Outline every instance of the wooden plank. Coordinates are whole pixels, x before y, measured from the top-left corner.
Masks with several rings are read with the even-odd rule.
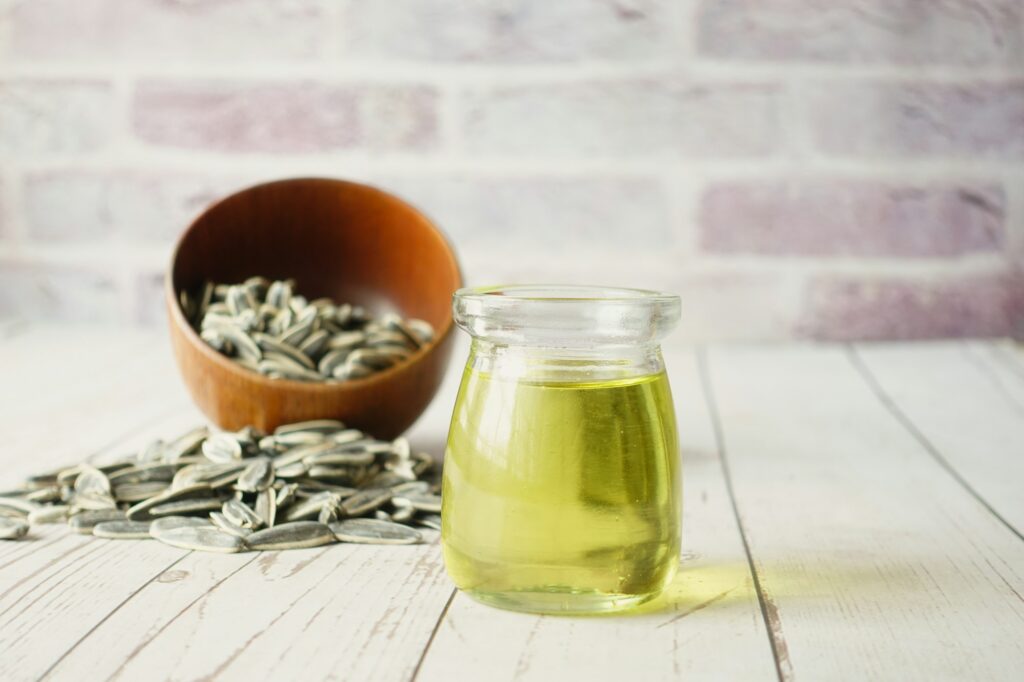
[[[1024,663],[1024,544],[944,470],[878,399],[843,350],[834,348],[723,348],[709,353],[709,371],[738,509],[756,563],[784,677],[847,680],[882,679],[917,680],[973,679],[1016,680]]]
[[[941,461],[965,487],[980,498],[1020,536],[1024,536],[1024,380],[1001,367],[991,345],[976,342],[869,346],[859,347],[856,353],[869,380],[898,419],[909,422],[923,446]]]
[[[323,549],[228,556],[199,553],[174,553],[175,566],[168,566],[165,547],[153,542],[123,542],[134,549],[120,560],[132,564],[132,575],[120,576],[114,565],[94,567],[99,580],[122,580],[123,585],[91,585],[79,576],[72,577],[64,592],[88,595],[96,613],[74,616],[65,606],[59,623],[49,622],[41,612],[25,615],[59,632],[33,642],[32,659],[40,664],[18,668],[29,679],[44,673],[48,679],[91,679],[144,677],[159,669],[165,676],[187,678],[210,675],[264,679],[305,669],[313,679],[350,671],[354,679],[408,679],[450,593],[436,544],[411,547],[331,546]],[[130,450],[157,436],[173,435],[199,420],[190,407],[171,419],[163,419],[123,444]],[[447,413],[420,421],[412,437],[415,446],[433,451],[447,427]],[[69,535],[61,541],[76,549],[96,546],[87,539]],[[63,545],[38,556],[41,563],[53,558],[53,551],[64,551]],[[0,627],[0,647],[8,629]],[[74,562],[74,554],[58,563]]]
[[[10,653],[0,658],[0,680],[37,679],[84,636],[132,597],[143,586],[154,580],[188,553],[153,541],[108,541],[73,534],[63,525],[34,527],[28,538],[15,543],[2,543],[16,547],[14,551],[0,555],[0,650]],[[137,445],[143,441],[180,432],[186,424],[195,424],[196,414],[189,408],[135,433],[117,444],[110,452],[119,452],[121,445]],[[124,412],[126,423],[132,423],[132,412]]]
[[[171,436],[198,421],[200,415],[183,401],[166,347],[154,333],[59,326],[33,326],[24,333],[5,339],[0,368],[6,380],[0,393],[0,426],[7,442],[0,456],[6,486],[30,473],[97,454],[103,457],[132,452],[153,438]],[[11,653],[0,658],[0,680],[36,679],[91,628],[186,552],[154,543],[100,541],[70,533],[64,526],[35,526],[25,540],[0,545],[0,650]],[[160,418],[170,410],[177,413]]]
[[[119,435],[189,404],[172,362],[167,342],[153,331],[96,329],[61,326],[35,326],[7,341],[0,357],[0,373],[5,379],[0,390],[0,432],[4,433],[3,469],[0,473],[0,487],[10,486],[32,472],[75,461],[110,444]]]
[[[677,405],[684,463],[683,560],[680,572],[663,598],[621,617],[565,618],[505,612],[478,604],[462,594],[456,595],[424,659],[417,678],[421,681],[586,679],[590,680],[773,679],[776,675],[768,639],[725,483],[693,352],[670,353],[667,362]]]
[[[144,679],[156,672],[171,679],[310,679],[407,680],[451,591],[443,573],[438,545],[433,544],[403,547],[336,545],[315,549],[240,555],[241,567],[220,557],[197,553],[174,567],[172,574],[148,583],[136,596],[93,631],[53,670],[52,679]]]

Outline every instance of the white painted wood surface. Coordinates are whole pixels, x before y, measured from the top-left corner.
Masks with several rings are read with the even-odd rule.
[[[535,616],[491,610],[453,592],[435,541],[416,547],[333,546],[301,551],[224,556],[187,552],[147,541],[104,541],[68,534],[63,527],[39,527],[23,542],[0,542],[0,680],[205,679],[479,680],[846,679],[1020,679],[1024,658],[1024,370],[1019,349],[1010,343],[951,342],[863,347],[728,347],[701,351],[665,349],[681,425],[684,466],[684,552],[681,572],[664,598],[625,616],[585,618]],[[178,432],[200,419],[181,387],[165,341],[155,332],[42,327],[20,323],[0,325],[0,488],[26,474],[88,456],[116,455]],[[451,377],[411,436],[418,445],[440,452],[459,374],[454,365]]]

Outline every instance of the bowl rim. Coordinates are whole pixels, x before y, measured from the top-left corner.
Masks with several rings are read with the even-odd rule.
[[[445,342],[452,335],[455,325],[451,308],[443,329],[438,331],[433,340],[419,348],[416,352],[397,364],[364,377],[335,383],[319,382],[305,382],[289,379],[271,379],[239,365],[215,350],[203,341],[184,315],[173,282],[173,273],[184,241],[206,215],[228,200],[251,191],[272,185],[314,182],[353,187],[374,192],[398,202],[416,214],[443,244],[449,255],[456,279],[456,291],[464,286],[463,273],[451,240],[423,211],[396,195],[372,185],[343,179],[314,176],[304,176],[257,183],[232,192],[209,204],[199,212],[177,238],[164,277],[165,300],[170,314],[172,326],[182,330],[181,335],[207,358],[242,379],[271,387],[305,391],[316,394],[351,392],[396,378],[413,367]]]

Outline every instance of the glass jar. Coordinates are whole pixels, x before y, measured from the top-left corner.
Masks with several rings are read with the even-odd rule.
[[[678,447],[674,408],[659,343],[679,319],[679,297],[643,290],[548,285],[461,289],[454,296],[454,321],[472,336],[472,345],[453,414],[444,461],[442,539],[446,569],[457,586],[478,601],[504,608],[547,613],[600,612],[624,609],[655,597],[669,584],[679,563],[681,509]]]

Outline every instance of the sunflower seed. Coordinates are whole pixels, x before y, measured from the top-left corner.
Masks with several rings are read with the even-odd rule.
[[[318,522],[308,521],[298,521],[255,532],[246,539],[246,544],[251,550],[267,551],[307,548],[320,546],[337,541],[335,535],[327,525]]]
[[[177,528],[188,527],[207,527],[211,526],[210,518],[177,516],[165,516],[150,522],[149,531],[151,537],[156,537],[157,533]]]
[[[307,473],[309,477],[319,480],[339,481],[343,482],[353,480],[353,472],[351,468],[345,467],[335,467],[323,465],[311,466]]]
[[[279,478],[295,478],[304,475],[308,470],[308,465],[301,461],[280,466],[276,468],[276,473]]]
[[[184,549],[202,551],[225,553],[236,553],[242,551],[245,547],[245,541],[238,536],[226,533],[211,525],[195,527],[184,526],[167,529],[161,529],[152,533],[153,537],[162,543]]]
[[[275,478],[273,466],[269,459],[261,458],[252,462],[242,473],[239,477],[236,484],[236,489],[247,492],[257,492],[265,489],[271,486]]]
[[[347,361],[344,365],[335,368],[332,374],[332,377],[339,380],[352,380],[364,378],[373,374],[373,369],[362,365],[351,363]]]
[[[73,498],[73,505],[76,509],[83,510],[102,510],[113,509],[117,506],[115,500],[110,494],[103,492],[97,492],[93,493],[76,493]]]
[[[264,358],[270,359],[272,353],[279,356],[283,356],[309,369],[314,369],[314,365],[311,359],[299,348],[290,344],[281,341],[268,334],[256,332],[252,335],[253,339],[260,347],[264,352]]]
[[[399,507],[391,515],[391,520],[392,520],[398,523],[407,523],[415,516],[416,510],[411,507]]]
[[[440,496],[428,494],[416,493],[396,496],[391,500],[394,505],[400,507],[410,507],[416,510],[421,511],[441,513],[441,500]]]
[[[146,522],[124,521],[108,521],[96,524],[93,528],[92,534],[97,537],[112,539],[150,539],[150,532],[149,534],[150,523]]]
[[[144,501],[138,503],[127,510],[127,519],[134,521],[146,521],[152,519],[152,510],[156,507],[178,501],[196,499],[209,499],[212,489],[207,483],[198,483],[185,488],[173,489]]]
[[[125,520],[125,511],[113,509],[112,510],[92,511],[86,511],[75,514],[69,519],[68,524],[69,528],[73,531],[80,534],[91,534],[95,526],[99,523],[110,521],[118,521]]]
[[[326,348],[330,335],[328,331],[321,329],[311,333],[300,345],[299,349],[304,356],[311,358],[318,356]]]
[[[346,366],[359,365],[371,370],[382,370],[388,368],[394,364],[394,359],[389,353],[383,352],[377,349],[365,348],[354,350],[346,359]]]
[[[0,517],[0,540],[16,540],[23,537],[28,533],[29,527],[28,523],[19,519],[4,517]]]
[[[371,544],[414,544],[422,542],[422,535],[416,530],[400,524],[374,519],[350,519],[330,524],[329,528],[340,542]]]
[[[283,446],[308,445],[313,445],[322,443],[328,438],[325,434],[314,431],[297,431],[274,436],[267,437],[272,439],[276,445]]]
[[[205,427],[199,427],[184,434],[168,444],[163,455],[165,461],[172,463],[176,462],[180,457],[198,452],[203,442],[208,437],[208,429]]]
[[[227,500],[223,505],[220,512],[230,521],[234,524],[241,527],[255,529],[265,525],[265,520],[261,516],[245,503],[238,500]]]
[[[269,304],[279,309],[286,308],[289,304],[292,293],[292,288],[291,281],[276,281],[270,284],[267,291],[266,299]]]
[[[434,514],[429,514],[420,516],[415,519],[422,526],[439,531],[441,530],[441,516]]]
[[[410,344],[415,348],[417,348],[422,345],[420,339],[412,327],[412,320],[406,322],[399,315],[389,314],[382,317],[380,321],[384,327],[399,333]],[[422,320],[415,321],[424,324]]]
[[[113,495],[118,502],[128,502],[133,503],[143,501],[168,490],[168,484],[160,481],[153,482],[139,483],[129,483],[115,486]]]
[[[272,527],[275,525],[277,512],[276,495],[275,491],[271,489],[265,489],[257,494],[255,506],[255,512],[267,527]]]
[[[394,495],[399,496],[413,494],[424,494],[429,493],[431,488],[430,484],[424,481],[413,481],[409,482],[405,482],[392,487],[392,491]]]
[[[375,458],[375,453],[364,450],[340,450],[342,451],[327,452],[310,456],[302,460],[307,464],[315,468],[318,464],[324,467],[339,466],[357,466],[371,464]],[[310,474],[314,478],[319,477],[311,469]]]
[[[378,489],[374,490],[368,490],[360,492],[346,499],[342,503],[342,508],[345,514],[350,517],[361,515],[368,512],[373,511],[382,506],[391,500],[392,496],[391,491],[384,489]]]
[[[210,513],[209,518],[213,525],[225,532],[243,539],[254,532],[251,528],[248,528],[237,525],[230,520],[222,513],[214,511]]]
[[[124,484],[138,484],[150,482],[171,482],[177,469],[176,464],[160,463],[153,462],[131,466],[119,470],[109,475],[108,479],[111,485],[115,487]]]
[[[183,312],[200,334],[202,340],[219,352],[234,359],[241,366],[271,378],[324,382],[361,378],[403,360],[433,337],[433,329],[425,321],[412,319],[405,320],[392,312],[375,320],[361,307],[345,303],[337,304],[329,298],[319,298],[311,302],[295,293],[293,280],[272,281],[262,277],[253,277],[240,284],[215,284],[208,282],[200,289],[178,291]],[[345,361],[350,352],[372,348],[385,351],[346,365]],[[283,363],[282,356],[312,372],[314,363],[319,361],[319,376],[301,373]],[[262,360],[274,360],[264,365]]]
[[[66,505],[49,505],[35,510],[28,514],[27,520],[31,525],[43,524],[62,523],[66,521],[69,515],[70,507]]]
[[[62,497],[61,488],[57,486],[53,486],[34,490],[25,495],[25,499],[32,502],[41,503],[48,503],[61,501]]]
[[[190,499],[178,500],[153,506],[149,511],[150,515],[155,517],[166,516],[175,516],[206,512],[221,509],[221,499],[213,498],[204,499],[200,498],[198,499]]]
[[[234,460],[239,460],[242,456],[242,449],[240,444],[237,439],[227,434],[216,434],[206,439],[202,446],[202,453],[211,461],[217,463],[228,463]]]
[[[338,420],[332,419],[318,419],[284,425],[277,427],[274,432],[274,436],[282,436],[286,434],[297,432],[317,432],[325,434],[330,434],[341,430],[345,428],[344,423]]]
[[[138,462],[157,462],[163,459],[166,448],[165,443],[161,440],[155,440],[147,445],[138,453],[136,458]]]
[[[428,322],[418,319],[409,319],[406,323],[409,330],[416,338],[420,345],[424,345],[431,342],[434,337],[434,329]]]
[[[75,481],[74,488],[76,494],[85,495],[100,493],[109,495],[111,491],[110,483],[105,474],[91,466],[83,466]]]
[[[339,510],[337,505],[324,504],[321,508],[317,518],[320,523],[326,524],[334,521],[338,519],[338,512]]]
[[[282,508],[291,503],[295,496],[298,487],[297,483],[283,484],[277,492],[275,506],[278,508]]]
[[[168,533],[179,546],[214,551],[242,551],[241,537],[284,525],[304,523],[320,527],[320,531],[288,531],[269,536],[266,547],[282,548],[331,541],[323,532],[324,525],[361,516],[375,516],[390,523],[423,524],[420,512],[440,508],[436,482],[415,480],[418,472],[434,467],[431,456],[413,452],[404,438],[383,442],[331,418],[281,426],[270,436],[251,427],[213,434],[204,428],[191,430],[166,443],[156,440],[139,453],[102,464],[85,463],[38,474],[16,489],[0,493],[0,515],[9,527],[66,520],[72,532],[91,534],[106,537],[154,537]],[[318,320],[328,320],[336,313],[325,300],[307,305],[301,297],[291,296],[290,303],[304,321],[315,313]],[[362,325],[372,334],[379,334],[382,328],[354,310],[348,323]]]

